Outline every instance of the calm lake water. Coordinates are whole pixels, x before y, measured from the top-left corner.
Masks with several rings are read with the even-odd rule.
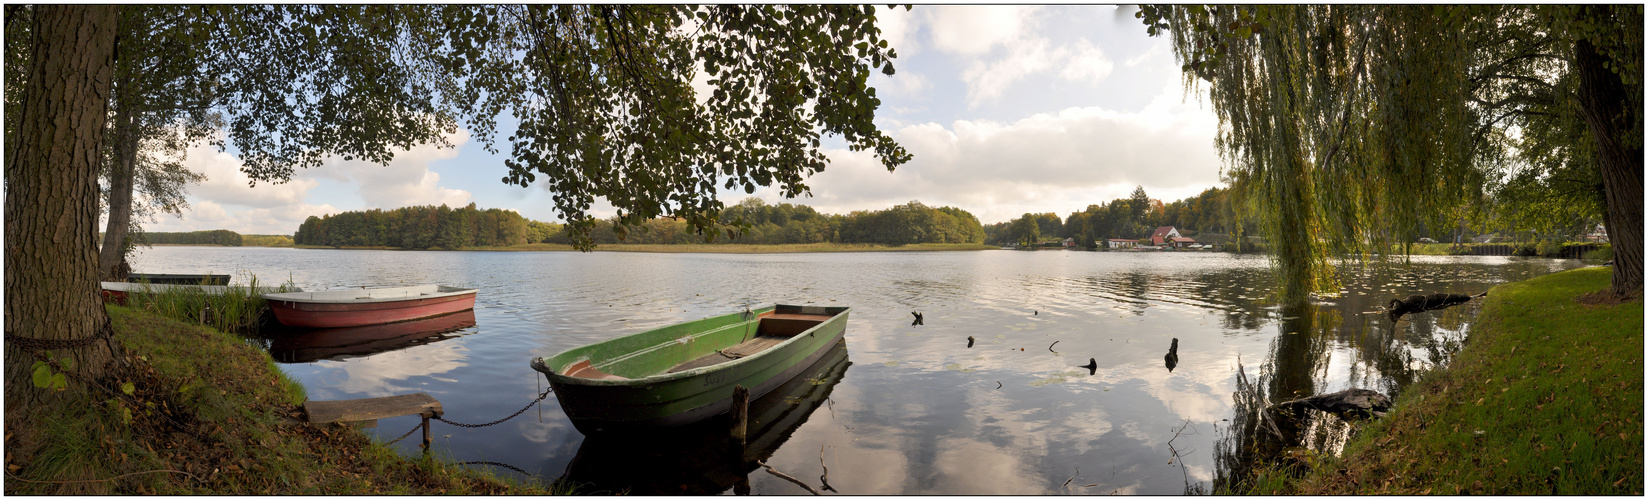
[[[753,406],[749,455],[818,489],[821,475],[842,494],[1176,494],[1204,489],[1245,462],[1254,401],[1280,401],[1354,387],[1396,394],[1422,371],[1460,349],[1479,302],[1390,321],[1378,309],[1393,297],[1441,292],[1475,294],[1495,285],[1586,265],[1578,261],[1512,257],[1413,257],[1413,263],[1346,273],[1342,297],[1292,311],[1269,305],[1273,285],[1266,258],[1223,254],[1044,251],[916,252],[752,255],[535,252],[434,252],[154,246],[134,258],[134,269],[152,273],[234,273],[239,284],[252,272],[264,283],[291,281],[306,289],[434,283],[481,288],[472,318],[466,315],[427,325],[424,333],[343,332],[333,337],[274,331],[262,343],[317,401],[427,392],[442,402],[449,420],[479,424],[507,416],[533,400],[548,385],[527,364],[532,357],[665,325],[772,302],[852,306],[844,347]],[[499,425],[474,429],[434,423],[434,451],[458,462],[483,461],[506,464],[550,481],[563,476],[589,484],[580,492],[625,491],[636,494],[705,493],[806,494],[794,484],[726,457],[725,425],[713,422],[669,436],[588,440],[574,429],[552,395],[538,407]],[[383,440],[395,439],[419,423],[411,416],[381,420],[373,432]],[[1333,447],[1344,436],[1330,425],[1317,425],[1306,446]],[[1163,358],[1175,337],[1179,342],[1177,366],[1170,372]],[[406,456],[420,453],[415,435],[394,445]],[[509,477],[521,474],[496,465],[476,465]],[[911,311],[923,312],[926,324],[913,327]]]

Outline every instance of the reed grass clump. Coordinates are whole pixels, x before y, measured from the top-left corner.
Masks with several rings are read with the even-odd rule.
[[[181,321],[207,325],[222,331],[254,331],[266,322],[269,309],[261,294],[299,291],[290,277],[285,283],[272,287],[260,285],[259,279],[251,273],[242,273],[246,285],[229,285],[225,288],[205,287],[165,287],[157,286],[145,292],[136,292],[128,294],[127,302],[129,306]]]

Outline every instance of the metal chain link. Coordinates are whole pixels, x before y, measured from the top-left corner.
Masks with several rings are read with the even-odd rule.
[[[411,435],[425,425],[421,422],[416,425],[409,431],[398,438],[395,439],[388,442],[384,443],[385,446],[391,445]]]
[[[437,420],[449,424],[460,427],[471,428],[476,428],[485,427],[498,424],[520,415],[540,402],[553,392],[552,388],[545,390],[539,397],[520,410],[508,416],[498,420],[482,424],[467,424],[451,421],[441,417],[433,417],[433,420]]]
[[[535,476],[535,475],[519,468],[507,464],[489,461],[470,461],[468,462],[459,462],[453,465],[473,465],[473,464],[498,466],[510,469],[528,476]]]

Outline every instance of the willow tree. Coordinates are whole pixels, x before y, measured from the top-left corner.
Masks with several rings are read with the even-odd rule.
[[[1530,119],[1540,102],[1586,95],[1562,95],[1552,81],[1584,65],[1586,40],[1597,40],[1608,73],[1597,79],[1637,93],[1613,91],[1595,100],[1603,110],[1641,102],[1641,50],[1641,8],[1622,7],[1604,11],[1508,6],[1257,5],[1253,6],[1145,6],[1140,13],[1152,35],[1169,33],[1189,90],[1205,85],[1222,125],[1215,143],[1227,165],[1235,199],[1254,214],[1272,245],[1286,303],[1303,303],[1311,292],[1335,288],[1332,257],[1388,255],[1395,244],[1413,239],[1419,223],[1441,221],[1484,209],[1488,186],[1514,151],[1508,128]],[[1608,113],[1603,121],[1620,129],[1610,132],[1591,126],[1592,139],[1636,147],[1635,163],[1597,158],[1605,179],[1611,169],[1634,179],[1635,199],[1609,197],[1610,231],[1618,224],[1637,229],[1613,233],[1619,258],[1613,290],[1617,293],[1641,292],[1641,137],[1639,112]],[[1607,189],[1630,193],[1631,182],[1615,181]]]

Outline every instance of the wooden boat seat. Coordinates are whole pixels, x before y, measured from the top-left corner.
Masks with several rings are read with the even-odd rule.
[[[725,348],[690,361],[677,365],[665,373],[672,373],[724,363],[758,353],[777,345],[802,332],[828,319],[830,316],[798,314],[768,314],[761,317],[754,337],[739,344]]]
[[[761,317],[758,329],[758,336],[769,336],[787,338],[800,333],[830,318],[830,316],[801,314],[770,314]]]
[[[568,376],[591,379],[606,380],[628,380],[628,378],[599,371],[591,365],[590,361],[586,359],[573,364],[567,367],[564,374]]]

